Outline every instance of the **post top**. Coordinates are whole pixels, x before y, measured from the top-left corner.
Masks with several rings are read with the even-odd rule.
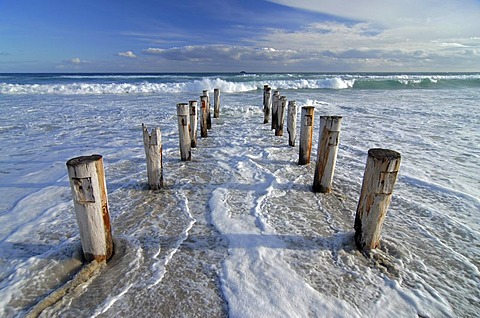
[[[302,108],[307,109],[311,109],[316,107],[313,106],[302,106]]]
[[[97,161],[102,159],[102,156],[97,154],[92,154],[94,155],[86,156],[81,156],[73,158],[67,161],[66,165],[69,166],[75,166],[83,164],[87,164],[92,162]]]
[[[197,103],[197,100],[190,100],[189,103]]]
[[[368,151],[368,156],[377,159],[385,160],[385,159],[389,160],[400,159],[401,157],[400,153],[397,152],[393,150],[377,148],[373,148]]]

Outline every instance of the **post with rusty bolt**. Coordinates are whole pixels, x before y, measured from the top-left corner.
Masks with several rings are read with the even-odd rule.
[[[313,192],[329,193],[331,192],[332,184],[338,149],[342,117],[340,116],[320,116],[319,137],[318,142],[317,159],[313,185]]]
[[[289,101],[288,104],[287,126],[287,130],[289,135],[289,146],[295,147],[296,136],[297,116],[297,106],[295,101]]]
[[[266,85],[265,84],[264,91],[264,109],[263,107],[264,115],[264,124],[268,123],[272,106],[272,95],[271,88]]]
[[[103,160],[102,155],[91,155],[78,157],[68,160],[66,164],[73,196],[76,218],[80,229],[80,233],[82,248],[85,260],[89,262],[95,260],[100,262],[109,260],[113,254],[113,242],[112,238],[106,186],[104,171]]]
[[[277,116],[277,124],[275,130],[275,136],[283,136],[284,119],[285,115],[285,111],[287,103],[287,99],[285,96],[281,96],[279,100],[278,99]]]
[[[180,153],[182,161],[191,161],[191,150],[190,127],[190,120],[189,103],[178,103],[177,105],[178,125],[179,133]]]
[[[272,100],[272,118],[271,129],[276,129],[277,122],[277,118],[278,102],[280,97],[279,92],[280,91],[274,91],[273,97]]]
[[[381,230],[390,203],[400,166],[401,156],[398,152],[386,149],[369,149],[368,156],[365,169],[360,197],[357,208],[354,227],[355,231],[355,240],[357,248],[363,251],[367,251],[380,247]]]
[[[207,118],[206,116],[207,124],[207,128],[209,131],[212,127],[211,116],[211,104],[209,96],[209,91],[207,90],[203,90],[203,96],[206,96],[207,98]]]
[[[157,190],[163,187],[163,170],[162,147],[162,138],[160,128],[155,128],[149,133],[146,125],[142,124],[143,135],[143,139],[146,157],[147,165],[147,175],[149,187],[152,190]]]
[[[208,101],[208,97],[204,95],[200,97],[200,104],[201,102],[200,109],[200,127],[201,137],[205,139],[208,135],[207,124],[207,113]]]
[[[312,146],[313,128],[314,122],[314,112],[315,108],[312,106],[303,106],[301,112],[300,142],[299,149],[299,158],[298,165],[305,165],[310,163],[310,159]]]
[[[190,101],[189,102],[190,122],[190,130],[191,148],[196,148],[197,144],[198,114],[198,108],[197,101],[193,100],[192,100]]]
[[[214,91],[214,118],[219,118],[220,112],[220,90],[217,88],[215,88]]]

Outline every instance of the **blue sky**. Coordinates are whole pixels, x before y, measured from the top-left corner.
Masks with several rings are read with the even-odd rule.
[[[480,0],[269,0],[206,0],[202,1],[184,0],[171,1],[135,0],[109,1],[95,0],[70,1],[60,0],[0,0],[0,72],[236,72],[242,70],[253,72],[334,71],[343,72],[362,71],[480,71]]]

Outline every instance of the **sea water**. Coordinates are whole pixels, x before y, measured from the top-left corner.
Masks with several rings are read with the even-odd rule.
[[[101,154],[104,160],[115,249],[115,254],[107,267],[42,312],[42,317],[226,317],[476,317],[480,311],[480,110],[480,74],[252,74],[0,74],[0,317],[21,317],[75,276],[82,266],[82,252],[65,162],[75,156]],[[382,232],[381,248],[368,257],[357,251],[353,239],[353,225],[368,149],[380,147],[395,150],[402,154],[400,173]],[[274,136],[269,124],[263,124],[262,97],[264,83],[301,106],[315,106],[312,164],[298,167],[298,147],[288,147],[288,134]],[[207,89],[213,99],[213,88],[221,89],[221,111],[208,134],[192,152],[192,162],[180,162],[175,104],[197,99]],[[343,115],[342,129],[332,195],[311,193],[316,158],[319,115]],[[148,191],[141,125],[162,129],[165,188],[159,191]]]

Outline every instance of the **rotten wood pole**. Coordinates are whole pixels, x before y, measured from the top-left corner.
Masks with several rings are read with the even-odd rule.
[[[310,159],[312,146],[313,128],[314,122],[314,110],[315,110],[314,106],[303,106],[301,110],[301,120],[300,137],[299,154],[299,158],[298,165],[305,165],[310,163]]]
[[[317,159],[313,185],[313,192],[330,193],[331,191],[338,150],[339,140],[342,118],[341,116],[320,116],[319,137],[318,142]]]
[[[275,136],[283,136],[284,119],[285,115],[285,110],[287,103],[287,99],[285,96],[281,96],[279,100],[278,99],[277,116],[277,124],[275,130]]]
[[[264,114],[264,124],[268,123],[272,106],[272,95],[271,88],[266,85],[264,86],[267,86],[263,88],[265,89],[264,96],[264,110],[263,108]]]
[[[266,99],[266,93],[267,89],[269,86],[268,84],[264,84],[263,93],[263,104],[262,104],[264,107],[265,109]]]
[[[152,190],[157,190],[163,187],[163,169],[162,146],[162,137],[161,133],[160,128],[153,128],[150,134],[146,126],[142,122],[143,139],[146,157],[147,167],[147,175],[149,187]]]
[[[289,146],[295,147],[296,136],[297,116],[297,108],[296,101],[289,101],[288,104],[287,126],[287,131],[289,135]]]
[[[178,123],[179,135],[180,151],[181,161],[191,161],[191,150],[190,127],[190,120],[189,103],[178,103],[177,106]]]
[[[357,208],[354,226],[355,232],[355,241],[358,249],[367,252],[380,246],[381,229],[390,203],[394,187],[400,167],[401,157],[400,153],[392,150],[375,148],[369,150],[363,180],[361,192]]]
[[[277,122],[277,118],[278,102],[280,97],[279,92],[280,91],[274,91],[273,97],[272,100],[272,118],[271,129],[276,129]]]
[[[73,196],[76,217],[80,230],[80,234],[83,253],[86,261],[90,262],[94,260],[100,262],[109,260],[113,254],[113,242],[112,238],[105,177],[103,162],[103,157],[100,155],[92,155],[78,157],[68,160],[66,164]]]
[[[198,117],[198,104],[196,100],[191,100],[190,102],[189,100],[190,121],[190,130],[191,148],[196,148],[197,144],[197,137]]]
[[[209,131],[212,127],[211,116],[211,104],[209,95],[209,91],[207,90],[203,90],[203,96],[206,96],[207,98],[207,118],[206,116],[207,124],[207,128]]]
[[[200,97],[201,104],[200,109],[200,127],[201,137],[205,139],[208,135],[207,124],[207,113],[208,97],[204,95]]]
[[[219,118],[220,112],[220,90],[217,88],[215,88],[214,91],[214,118]]]

